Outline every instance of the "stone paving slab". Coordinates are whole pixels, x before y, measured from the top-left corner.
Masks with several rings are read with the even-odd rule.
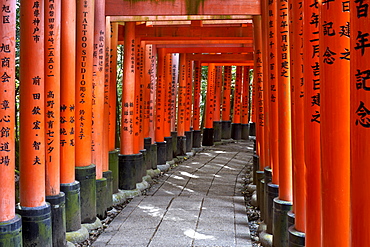
[[[145,196],[135,197],[122,211],[92,245],[99,247],[107,246],[152,247],[168,247],[213,246],[232,247],[237,246],[252,247],[244,199],[241,193],[244,174],[247,166],[251,166],[253,151],[253,143],[249,141],[239,141],[241,142],[211,147],[206,147],[203,151],[188,159],[158,179],[158,183],[154,184]]]

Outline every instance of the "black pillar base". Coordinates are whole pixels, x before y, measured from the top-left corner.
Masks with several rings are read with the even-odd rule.
[[[45,246],[51,247],[53,243],[52,242],[52,231],[51,212],[51,208],[49,202],[44,205],[39,207],[23,207],[18,204],[16,208],[16,212],[22,217],[22,236],[23,246]]]
[[[266,225],[268,225],[271,220],[272,213],[271,215],[269,214],[268,201],[268,185],[272,180],[272,169],[269,167],[265,167],[264,170],[264,196],[264,212],[265,214],[263,218]]]
[[[185,131],[186,143],[186,152],[191,152],[193,144],[193,132],[191,131]]]
[[[292,208],[292,203],[290,202],[281,200],[277,198],[274,199],[273,214],[273,246],[278,247],[283,247],[288,246],[289,242],[288,222],[288,218],[287,214]]]
[[[67,246],[66,235],[66,223],[65,218],[66,220],[65,203],[65,194],[62,192],[60,192],[59,195],[53,196],[46,196],[46,201],[50,204],[51,208],[52,230],[52,238],[53,246]]]
[[[107,216],[106,200],[107,190],[107,180],[106,178],[102,178],[100,179],[96,179],[96,207],[97,217],[102,220],[103,218],[104,220]]]
[[[305,233],[300,231],[296,230],[294,226],[290,226],[292,227],[289,227],[289,247],[305,247]]]
[[[199,130],[193,130],[193,147],[196,148],[200,148],[201,146],[201,131]]]
[[[177,133],[176,131],[172,131],[171,133],[172,141],[172,146],[173,156],[172,156],[173,158],[176,157],[177,149]]]
[[[214,144],[214,129],[212,128],[204,128],[203,131],[203,136],[202,145],[205,146],[213,146]]]
[[[261,181],[264,180],[264,172],[262,171],[257,170],[256,173],[256,182],[257,200],[258,208],[260,209],[261,213],[261,218],[265,217],[264,216],[263,212],[264,205],[263,188],[260,186],[262,185]]]
[[[221,123],[222,127],[222,131],[221,136],[222,139],[230,139],[231,137],[231,121],[222,121]]]
[[[76,180],[80,182],[80,187],[81,219],[82,224],[88,223],[88,224],[96,222],[96,168],[94,164],[84,167],[75,167],[75,174]]]
[[[278,197],[279,189],[279,185],[275,184],[274,184],[270,182],[268,185],[267,190],[267,200],[265,214],[266,214],[266,218],[269,217],[269,219],[266,225],[267,225],[267,230],[266,228],[267,233],[272,234],[273,232],[273,222],[272,217],[273,219],[273,200]]]
[[[131,190],[136,189],[136,163],[138,158],[138,154],[124,155],[120,154],[118,155],[119,159],[119,189],[124,190]]]
[[[250,126],[249,131],[249,135],[252,136],[256,136],[256,131],[255,124],[256,123],[252,122],[250,123],[249,124],[249,128]]]
[[[257,178],[256,174],[258,170],[259,172],[259,156],[256,154],[254,154],[253,157],[253,184],[257,184]]]
[[[145,148],[147,152],[146,153],[146,161],[147,159],[146,166],[146,170],[148,170],[152,169],[152,155],[153,151],[151,147],[152,143],[151,143],[152,141],[150,137],[146,138],[144,138],[144,148]]]
[[[241,124],[241,139],[245,140],[249,140],[249,124]]]
[[[164,139],[166,143],[166,161],[171,161],[173,158],[173,149],[172,136],[168,137],[165,137]]]
[[[151,164],[151,168],[155,170],[157,169],[157,148],[158,148],[156,143],[152,144],[151,143],[152,157]]]
[[[146,172],[147,168],[146,170],[148,159],[148,151],[145,149],[141,150],[140,149],[140,153],[142,153],[143,159],[140,171],[141,176],[140,179],[139,183],[140,182],[142,181],[142,177],[146,176]]]
[[[221,142],[222,134],[222,122],[220,121],[215,121],[213,122],[214,136],[214,142]]]
[[[142,182],[142,176],[143,160],[143,155],[141,152],[133,155],[135,155],[134,161],[135,165],[135,171],[136,183],[138,183]],[[136,189],[136,185],[135,183],[135,187]]]
[[[176,156],[185,156],[186,154],[186,136],[177,136],[177,151]]]
[[[231,138],[235,140],[241,140],[241,124],[239,123],[232,123],[231,126]]]
[[[118,193],[118,184],[119,178],[118,159],[118,150],[113,150],[109,152],[109,169],[112,173],[112,181],[113,181],[112,185],[113,193]]]
[[[107,179],[107,187],[106,204],[106,208],[107,210],[111,208],[113,205],[113,175],[112,171],[108,170],[103,172],[103,177]]]
[[[157,146],[157,165],[161,165],[166,164],[167,153],[166,148],[167,150],[166,143],[167,142],[156,142]]]
[[[67,184],[62,184],[61,183],[60,188],[65,194],[66,224],[66,231],[69,232],[77,231],[77,230],[81,229],[81,218],[80,197],[80,184],[77,180],[75,182]]]
[[[295,213],[293,211],[289,211],[287,214],[288,218],[288,228],[294,225],[295,225]]]
[[[8,221],[2,222],[0,224],[0,246],[5,246],[3,247],[10,246],[22,246],[22,221],[20,215],[14,215],[16,216],[12,219]]]

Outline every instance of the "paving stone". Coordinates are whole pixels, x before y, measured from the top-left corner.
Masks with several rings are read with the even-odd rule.
[[[94,246],[141,246],[160,247],[221,246],[240,246],[247,247],[251,246],[250,235],[246,213],[244,198],[240,193],[243,188],[243,176],[247,169],[247,165],[251,166],[253,152],[253,148],[247,150],[246,145],[253,146],[253,142],[241,142],[205,148],[203,153],[199,153],[195,156],[188,159],[157,179],[157,183],[152,186],[147,192],[147,196],[136,197],[130,202],[96,241]]]

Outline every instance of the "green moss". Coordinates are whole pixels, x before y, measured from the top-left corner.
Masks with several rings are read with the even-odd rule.
[[[189,15],[193,15],[198,14],[199,10],[199,7],[201,3],[203,4],[205,0],[185,0],[186,6],[186,13]]]

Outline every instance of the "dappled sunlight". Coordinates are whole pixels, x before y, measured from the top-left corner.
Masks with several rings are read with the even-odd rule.
[[[150,205],[145,206],[139,205],[138,207],[143,210],[143,212],[148,214],[149,215],[153,217],[162,217],[162,215],[161,211],[164,211],[161,208]]]
[[[214,151],[214,152],[219,154],[222,153],[229,153],[225,151]]]
[[[182,172],[184,171],[180,172],[180,174],[191,178],[199,178],[199,176],[194,175],[187,172]]]
[[[223,168],[231,170],[236,170],[236,169],[226,165],[224,166],[223,167]]]
[[[184,178],[179,176],[174,175],[170,177],[178,180],[186,180]]]
[[[202,234],[200,233],[198,233],[192,229],[187,229],[189,230],[184,231],[184,234],[189,237],[194,239],[201,240],[206,239],[211,240],[215,240],[216,238],[214,236]]]
[[[191,192],[195,192],[196,191],[183,187],[185,186],[181,186],[171,182],[167,181],[164,182],[166,183],[173,186],[177,188],[179,188],[185,191]]]

